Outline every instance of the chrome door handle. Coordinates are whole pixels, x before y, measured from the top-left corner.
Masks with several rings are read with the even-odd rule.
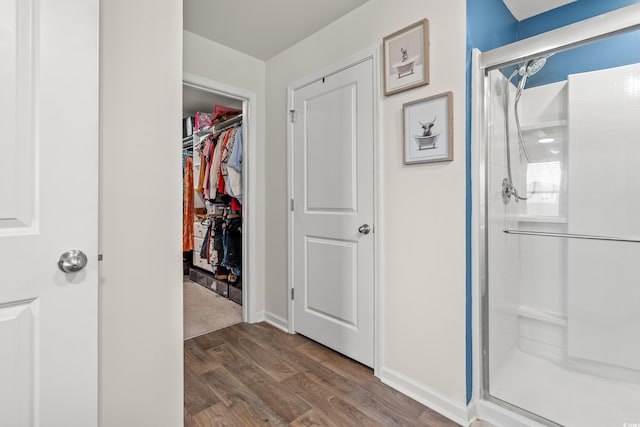
[[[369,225],[367,224],[362,224],[358,229],[358,230],[361,234],[365,234],[365,235],[370,233],[371,229]]]
[[[60,257],[58,261],[58,268],[65,273],[72,273],[80,271],[87,265],[87,256],[80,250],[70,250],[63,253]]]

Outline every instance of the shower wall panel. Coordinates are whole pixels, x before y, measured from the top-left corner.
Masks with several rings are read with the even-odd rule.
[[[637,140],[640,133],[640,65],[632,65],[569,76],[569,185],[568,224],[570,233],[636,238],[640,238],[640,145]],[[570,240],[568,248],[568,356],[640,371],[640,342],[637,338],[640,325],[640,289],[638,275],[638,263],[640,259],[640,243]]]
[[[522,351],[552,360],[563,360],[565,353],[567,240],[528,236],[520,236],[521,264],[519,309],[519,347]],[[520,230],[563,233],[567,232],[566,203],[566,188],[564,184],[567,174],[566,166],[567,136],[567,81],[525,89],[520,104],[523,133],[531,158],[531,165],[527,166],[521,155],[521,168],[525,171],[553,161],[559,162],[563,184],[559,193],[556,207],[542,203],[535,194],[530,200],[520,202],[523,213],[518,217],[516,228]],[[540,186],[528,182],[526,186],[540,192]]]

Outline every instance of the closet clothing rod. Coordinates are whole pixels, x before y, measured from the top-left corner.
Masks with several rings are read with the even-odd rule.
[[[194,132],[194,134],[201,137],[207,135],[223,131],[238,125],[242,123],[243,114],[239,115],[218,124],[213,125],[207,128],[199,130]]]
[[[578,234],[562,233],[544,232],[524,231],[509,229],[505,229],[504,233],[508,234],[527,235],[549,237],[558,237],[565,238],[582,239],[591,240],[610,241],[623,242],[636,243],[640,243],[640,239],[616,237],[589,235]]]
[[[240,115],[234,117],[221,123],[217,124],[213,126],[213,131],[214,133],[223,131],[241,124],[243,117],[241,113]]]

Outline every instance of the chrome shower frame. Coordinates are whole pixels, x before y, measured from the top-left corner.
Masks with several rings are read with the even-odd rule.
[[[499,420],[517,425],[528,425],[532,421],[547,426],[558,426],[558,424],[490,395],[489,364],[489,273],[488,182],[488,131],[489,127],[488,104],[490,93],[488,74],[492,70],[524,63],[534,59],[628,32],[640,29],[640,4],[634,4],[614,11],[482,53],[474,52],[472,87],[472,194],[473,200],[472,231],[473,359],[473,398],[475,405],[475,415],[488,421]]]

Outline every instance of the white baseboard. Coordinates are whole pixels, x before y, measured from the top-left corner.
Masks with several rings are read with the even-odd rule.
[[[269,312],[263,312],[264,321],[281,330],[288,333],[289,332],[288,325],[288,320]]]
[[[257,323],[265,321],[265,313],[264,311],[260,311],[260,312],[255,313],[255,317],[249,321],[247,322],[250,323]]]
[[[454,421],[464,426],[469,425],[472,413],[468,411],[467,406],[462,403],[454,401],[429,388],[402,374],[386,367],[382,367],[380,371],[380,378],[382,382],[419,402],[433,410]]]

